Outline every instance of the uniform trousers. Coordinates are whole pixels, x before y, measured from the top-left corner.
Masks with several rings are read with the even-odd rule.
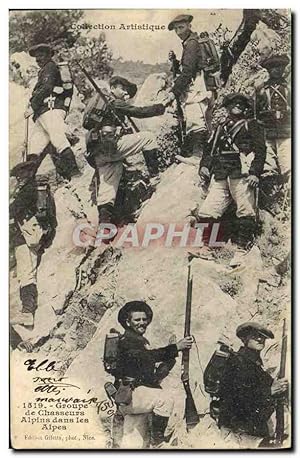
[[[95,157],[95,160],[99,177],[99,186],[97,198],[97,205],[114,204],[116,197],[123,170],[123,160],[135,154],[137,154],[143,151],[150,151],[158,148],[156,137],[150,132],[140,132],[131,134],[125,135],[118,140],[116,150],[112,153],[102,153]]]
[[[133,390],[132,395],[132,401],[130,405],[126,406],[120,406],[120,410],[123,415],[129,415],[150,413],[152,412],[157,415],[164,417],[169,417],[172,413],[173,408],[174,404],[174,400],[170,397],[170,393],[163,389],[147,387],[145,386],[139,386]]]
[[[204,80],[203,74],[199,74],[195,79],[184,96],[182,101],[182,105],[186,120],[186,134],[194,133],[203,131],[208,130],[207,127],[208,127],[206,118],[209,105],[213,95],[211,91],[207,91]]]
[[[233,178],[227,177],[227,179],[221,180],[215,180],[214,175],[209,186],[208,194],[199,211],[199,217],[217,219],[221,217],[232,202],[233,200],[237,206],[236,216],[239,218],[242,217],[255,217],[255,193],[254,189],[250,188],[245,177],[239,178]]]
[[[66,112],[61,109],[52,109],[40,115],[36,120],[29,141],[29,153],[36,154],[41,153],[50,142],[54,147],[58,153],[60,153],[67,148],[71,146],[66,136],[66,126],[65,122]]]
[[[43,231],[36,218],[37,217],[33,217],[27,221],[24,221],[22,225],[20,223],[19,227],[26,243],[16,247],[15,252],[17,267],[17,277],[21,288],[27,285],[37,283],[38,252],[40,247],[40,243]]]
[[[280,170],[281,174],[285,175],[290,174],[291,170],[291,138],[278,138],[276,139],[266,139],[267,154],[267,158],[276,156]]]

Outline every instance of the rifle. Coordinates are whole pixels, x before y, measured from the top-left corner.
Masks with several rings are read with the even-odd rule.
[[[80,69],[85,75],[93,87],[100,96],[110,110],[118,124],[120,125],[125,132],[128,131],[128,127],[122,120],[118,115],[114,109],[109,98],[107,97],[99,87],[94,80],[87,71],[80,63],[77,59],[76,63]],[[132,127],[135,132],[139,132],[138,128],[132,119],[128,116],[127,117],[127,118]]]
[[[192,394],[189,381],[189,349],[185,349],[182,353],[182,370],[181,379],[186,393],[185,412],[184,417],[186,421],[187,431],[188,431],[194,427],[199,423],[199,417]],[[190,258],[189,261],[188,269],[187,290],[187,295],[186,304],[185,319],[184,338],[190,335],[191,320],[191,316],[192,294],[193,280],[191,274],[191,269]]]
[[[22,161],[25,162],[27,161],[28,151],[28,143],[29,125],[29,117],[27,117],[25,121],[25,133],[24,150],[22,152]]]
[[[285,399],[281,398],[277,400],[276,411],[276,421],[275,436],[275,440],[276,444],[282,444],[284,439],[284,400]],[[286,319],[284,319],[283,322],[282,339],[281,352],[280,367],[278,375],[278,379],[286,377],[285,376],[286,359],[287,353],[287,342],[286,323]]]

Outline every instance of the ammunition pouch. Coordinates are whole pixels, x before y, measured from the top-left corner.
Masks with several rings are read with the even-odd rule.
[[[115,154],[117,150],[117,144],[123,133],[122,129],[118,127],[108,126],[104,126],[100,129],[93,128],[89,133],[86,140],[87,148],[87,153],[85,157],[90,165],[94,168],[96,168],[95,157],[99,155],[105,155],[110,156]]]

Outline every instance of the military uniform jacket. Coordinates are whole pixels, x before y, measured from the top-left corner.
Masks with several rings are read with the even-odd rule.
[[[199,42],[197,34],[192,32],[187,39],[182,42],[183,50],[181,61],[181,73],[176,79],[173,86],[172,90],[175,96],[179,97],[187,91],[192,80],[195,79],[198,72],[205,68],[206,64]],[[177,67],[179,67],[179,63],[177,60]]]
[[[250,166],[249,175],[254,175],[258,177],[262,174],[266,156],[266,150],[264,134],[264,129],[254,119],[246,120],[234,121],[228,117],[225,122],[218,126],[205,146],[202,159],[200,163],[200,167],[207,167],[214,176],[215,180],[223,180],[229,177],[234,178],[238,178],[242,177],[241,166],[240,152],[247,154],[253,152],[255,156]]]
[[[132,105],[128,102],[123,100],[118,99],[114,99],[110,102],[113,109],[123,123],[126,121],[126,116],[137,118],[144,118],[158,116],[163,114],[165,110],[164,106],[161,104],[155,104],[143,107],[139,107]],[[115,118],[113,114],[111,109],[107,109],[104,115],[100,126],[120,126],[120,124]]]
[[[219,427],[224,426],[236,432],[242,432],[261,437],[268,437],[269,433],[267,423],[275,408],[273,399],[271,395],[271,386],[273,382],[273,378],[263,369],[261,360],[258,352],[245,347],[241,347],[238,352],[229,357],[220,386],[220,406]]]
[[[34,112],[33,120],[35,121],[40,115],[52,109],[62,109],[67,112],[67,108],[64,103],[65,101],[65,95],[63,91],[62,82],[59,70],[56,64],[50,59],[40,70],[38,74],[38,80],[34,88],[30,102],[32,108]],[[56,94],[53,89],[56,88],[61,88],[62,93]]]
[[[177,346],[174,344],[164,347],[150,350],[145,347],[149,345],[149,342],[143,336],[139,335],[130,329],[127,329],[119,342],[119,355],[117,367],[118,374],[117,378],[122,379],[125,377],[130,377],[135,379],[135,386],[144,386],[160,388],[155,375],[156,363],[163,362],[167,362],[178,356]]]
[[[284,79],[274,82],[268,81],[256,96],[257,104],[256,102],[257,117],[262,123],[266,130],[266,135],[267,139],[286,138],[290,138],[291,134],[291,121],[290,117],[291,113],[291,101],[290,92],[286,81]]]

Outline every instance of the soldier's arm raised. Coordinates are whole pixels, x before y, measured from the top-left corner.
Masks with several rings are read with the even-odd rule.
[[[115,109],[117,110],[118,114],[125,115],[137,118],[144,118],[158,116],[163,114],[165,110],[164,104],[155,104],[147,106],[142,107],[134,106],[125,101],[119,100],[115,100],[113,103]]]

